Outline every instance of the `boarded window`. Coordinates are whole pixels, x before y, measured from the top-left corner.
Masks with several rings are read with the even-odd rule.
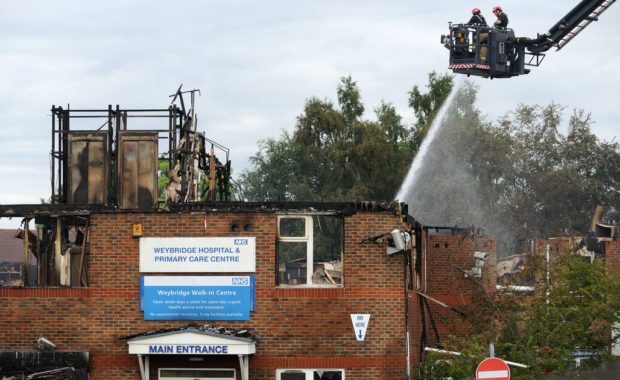
[[[152,209],[157,207],[157,178],[158,160],[157,156],[158,150],[157,145],[158,137],[156,132],[123,132],[120,136],[120,156],[118,166],[118,175],[120,186],[120,207],[124,209]]]
[[[107,204],[108,176],[107,140],[108,136],[106,132],[70,132],[68,135],[69,152],[68,171],[68,185],[67,204]]]

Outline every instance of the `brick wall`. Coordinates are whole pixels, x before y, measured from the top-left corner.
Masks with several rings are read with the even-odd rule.
[[[605,243],[604,248],[605,256],[605,260],[609,267],[612,272],[616,274],[620,274],[620,241],[609,241]]]
[[[386,256],[384,244],[359,244],[362,239],[390,231],[400,225],[400,219],[387,212],[361,212],[345,218],[344,288],[322,289],[283,289],[275,287],[275,267],[276,215],[272,213],[199,212],[195,213],[120,213],[91,215],[89,288],[0,288],[0,307],[4,314],[0,321],[0,341],[4,350],[33,350],[37,338],[44,337],[57,344],[59,351],[85,350],[91,353],[90,379],[139,379],[138,361],[135,355],[127,355],[127,343],[121,337],[146,331],[185,326],[190,321],[145,321],[138,305],[139,259],[139,240],[132,237],[133,224],[142,223],[144,237],[256,236],[256,270],[257,304],[250,321],[196,321],[197,323],[246,328],[263,338],[257,343],[257,354],[250,356],[250,378],[255,379],[274,379],[276,368],[345,368],[347,379],[405,379],[405,304],[403,255]],[[370,313],[371,317],[365,340],[359,343],[355,338],[350,313]],[[252,231],[231,232],[231,224],[252,224]],[[165,364],[169,357],[151,357],[151,368]],[[186,362],[192,366],[213,366],[208,356],[203,364]],[[232,365],[237,366],[237,358],[232,358]],[[154,368],[150,378],[157,379]],[[176,357],[182,362],[188,358]]]
[[[551,264],[556,260],[559,255],[566,254],[574,250],[583,239],[580,237],[562,237],[564,238],[540,239],[536,240],[535,245],[535,253],[539,255],[545,255],[548,245]],[[603,258],[610,269],[612,273],[620,274],[620,241],[605,241],[601,241]]]
[[[420,289],[423,293],[460,311],[470,312],[474,303],[473,297],[485,297],[485,292],[492,298],[495,292],[496,276],[496,247],[494,239],[473,236],[456,231],[452,234],[424,234],[422,241],[425,255],[420,266]],[[416,293],[410,292],[409,297],[410,312],[409,325],[412,332],[411,337],[412,365],[417,365],[424,346],[435,347],[438,343],[436,333],[433,327],[433,321],[437,330],[440,342],[450,335],[465,336],[471,331],[471,327],[458,313]],[[475,251],[489,252],[489,257],[482,269],[482,278],[465,277],[463,270],[468,270],[475,266],[475,259],[473,255]],[[426,336],[426,341],[421,340],[424,332]]]

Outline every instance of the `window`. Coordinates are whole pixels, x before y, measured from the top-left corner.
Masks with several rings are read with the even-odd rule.
[[[45,287],[69,286],[74,287],[88,287],[90,260],[89,222],[88,216],[50,216],[44,215],[35,217],[34,224],[32,218],[24,218],[22,222],[23,227],[16,232],[8,230],[0,234],[0,245],[4,248],[0,255],[0,286]],[[29,254],[23,257],[26,250]]]
[[[344,380],[344,370],[340,369],[284,369],[276,371],[276,380]]]
[[[166,380],[232,380],[236,379],[235,370],[233,369],[199,369],[169,368],[161,368],[159,371],[159,379]]]
[[[277,285],[284,286],[297,286],[301,285],[322,286],[342,286],[343,282],[342,276],[343,270],[342,264],[343,246],[343,221],[341,217],[324,215],[304,216],[290,216],[278,216],[277,267]]]

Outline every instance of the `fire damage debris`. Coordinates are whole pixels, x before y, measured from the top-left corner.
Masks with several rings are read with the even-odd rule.
[[[200,201],[215,202],[228,202],[232,196],[231,164],[227,148],[205,137],[204,133],[197,131],[197,116],[194,110],[195,95],[199,90],[182,91],[182,84],[172,96],[171,106],[163,109],[125,109],[109,106],[105,109],[74,109],[52,106],[51,147],[51,196],[47,204],[33,205],[0,205],[0,217],[22,218],[22,227],[17,230],[0,230],[0,239],[3,243],[0,252],[0,287],[55,286],[87,287],[89,283],[89,232],[91,212],[130,212],[136,210],[165,211],[171,206]],[[88,378],[88,352],[42,352],[1,351],[0,356],[0,379],[18,379],[79,380]],[[128,129],[129,122],[138,119],[149,122],[157,118],[166,119],[167,128],[147,129],[136,120],[136,128]],[[167,187],[159,194],[159,178],[169,176]],[[167,142],[167,150],[160,155],[159,151],[160,141]],[[187,110],[184,98],[188,93],[192,97]],[[92,120],[104,120],[103,124],[92,124]]]
[[[45,351],[0,351],[0,375],[2,380],[24,380],[28,379],[63,380],[84,380],[88,379],[87,371],[89,364],[89,353],[81,351],[71,352]]]
[[[2,248],[0,252],[0,286],[22,286],[23,272],[28,272],[28,278],[35,278],[36,274],[36,258],[29,249],[29,266],[24,270],[24,246],[20,236],[23,232],[22,230],[5,229],[0,231],[0,245]]]
[[[169,108],[155,109],[122,109],[117,105],[115,109],[111,105],[106,109],[74,109],[52,106],[52,157],[51,170],[52,204],[80,205],[87,206],[102,205],[123,209],[156,209],[170,204],[201,201],[229,201],[232,195],[231,164],[229,157],[229,149],[207,138],[204,133],[197,130],[198,118],[194,108],[195,95],[201,90],[182,91],[182,86],[172,95],[173,99]],[[167,128],[144,129],[143,122],[155,119],[166,119]],[[167,181],[161,194],[159,188],[159,176]],[[189,93],[191,98],[190,108],[186,109],[184,96]],[[84,125],[88,121],[104,119],[104,124]],[[167,142],[166,152],[159,153],[160,145]],[[216,151],[224,156],[223,161],[216,155]],[[129,120],[136,124],[130,129]]]
[[[182,84],[172,96],[170,107],[162,109],[125,109],[109,106],[105,109],[74,109],[52,106],[51,177],[52,193],[49,204],[0,206],[0,217],[22,217],[22,228],[17,231],[18,238],[23,241],[21,250],[14,242],[5,247],[1,255],[10,255],[12,260],[4,260],[0,255],[0,286],[88,286],[89,248],[88,239],[90,211],[113,212],[120,210],[167,210],[175,206],[202,201],[213,202],[228,202],[232,196],[231,164],[227,148],[205,137],[205,133],[197,131],[197,115],[194,110],[195,96],[200,90],[182,91]],[[156,118],[166,119],[167,128],[145,129],[139,122]],[[160,193],[158,177],[168,177],[167,183]],[[167,151],[158,155],[160,141],[167,141]],[[135,129],[129,129],[129,120],[137,120]],[[191,95],[188,109],[184,97]],[[37,229],[31,230],[29,224],[33,221]],[[105,122],[92,124],[93,119]],[[14,256],[21,256],[22,260],[14,260]],[[215,151],[224,156],[222,161]]]
[[[515,254],[497,260],[496,266],[497,276],[497,285],[504,286],[514,285],[518,283],[524,286],[533,286],[535,283],[529,281],[523,280],[521,275],[525,268],[527,254]]]
[[[140,337],[146,337],[154,335],[158,335],[182,331],[197,331],[214,335],[215,336],[225,336],[249,339],[256,341],[260,340],[262,336],[252,333],[247,329],[240,329],[229,327],[217,326],[206,324],[203,325],[194,323],[187,324],[189,325],[172,328],[167,328],[142,332],[126,336],[119,338],[122,340],[127,340]]]
[[[23,228],[16,230],[0,230],[0,238],[3,243],[3,248],[0,254],[0,285],[5,286],[88,286],[88,274],[90,251],[88,244],[88,218],[82,215],[64,216],[40,214],[36,216],[28,214],[24,219]],[[31,231],[29,225],[34,218],[36,228],[36,232]]]
[[[591,263],[597,260],[605,260],[605,246],[604,242],[620,240],[620,226],[602,223],[602,218],[605,210],[602,206],[598,205],[595,209],[591,223],[590,230],[583,236],[557,237],[552,237],[545,240],[548,242],[564,242],[570,252],[575,255],[582,257],[584,261]],[[535,241],[531,241],[527,246],[527,251],[498,259],[496,266],[497,276],[497,285],[499,290],[510,286],[513,290],[532,291],[535,284],[535,277],[525,274],[528,264],[528,260],[530,256],[535,254],[536,246]]]

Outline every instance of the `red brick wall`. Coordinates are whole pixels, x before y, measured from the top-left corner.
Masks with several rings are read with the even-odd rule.
[[[360,212],[345,219],[344,287],[325,289],[279,289],[275,287],[275,265],[276,215],[272,213],[215,213],[154,214],[126,213],[93,215],[91,219],[89,288],[73,289],[66,288],[44,289],[26,288],[0,289],[0,307],[4,314],[0,321],[0,340],[3,349],[32,350],[37,338],[44,337],[57,344],[60,351],[85,350],[91,353],[91,379],[139,379],[137,356],[127,354],[127,344],[121,337],[151,330],[184,326],[190,321],[145,321],[138,305],[139,260],[138,239],[132,237],[132,224],[142,223],[144,237],[219,236],[255,236],[257,253],[256,268],[257,304],[250,321],[196,321],[197,323],[246,328],[263,338],[257,343],[257,354],[250,357],[250,378],[255,379],[274,379],[276,368],[345,368],[347,379],[405,379],[405,295],[403,287],[403,254],[387,256],[383,244],[359,244],[362,239],[390,231],[400,225],[399,219],[390,213],[376,212]],[[350,313],[370,313],[371,318],[364,342],[356,341],[350,317]],[[231,224],[252,224],[251,232],[231,232]],[[164,358],[152,358],[151,367],[156,363]],[[212,365],[208,356],[203,365]],[[151,378],[156,379],[154,369]]]
[[[620,274],[620,241],[609,241],[604,243],[605,260],[609,267],[612,272],[616,274]]]
[[[566,254],[570,252],[582,241],[582,237],[566,237],[562,238],[538,239],[535,244],[535,253],[543,256],[546,254],[547,244],[549,247],[549,252],[551,263],[555,261],[559,255]],[[620,241],[601,241],[603,248],[604,259],[612,273],[620,274]]]
[[[495,241],[488,238],[476,237],[463,233],[456,234],[445,234],[425,235],[422,240],[425,251],[425,258],[421,264],[421,274],[420,290],[427,295],[461,311],[471,311],[472,303],[472,295],[484,296],[484,291],[492,298],[495,292],[496,276],[496,248]],[[448,335],[467,335],[471,330],[471,326],[454,311],[428,299],[426,313],[423,317],[420,301],[425,299],[416,293],[410,293],[409,298],[410,312],[409,325],[412,332],[411,337],[412,365],[417,365],[424,345],[432,347],[437,345],[436,335],[431,322],[431,317],[434,322],[439,334],[439,340],[443,342]],[[482,278],[476,278],[466,277],[462,270],[468,270],[475,266],[475,259],[473,255],[475,251],[489,252],[489,257],[482,269]],[[425,324],[427,340],[425,344],[421,341],[423,324]]]

